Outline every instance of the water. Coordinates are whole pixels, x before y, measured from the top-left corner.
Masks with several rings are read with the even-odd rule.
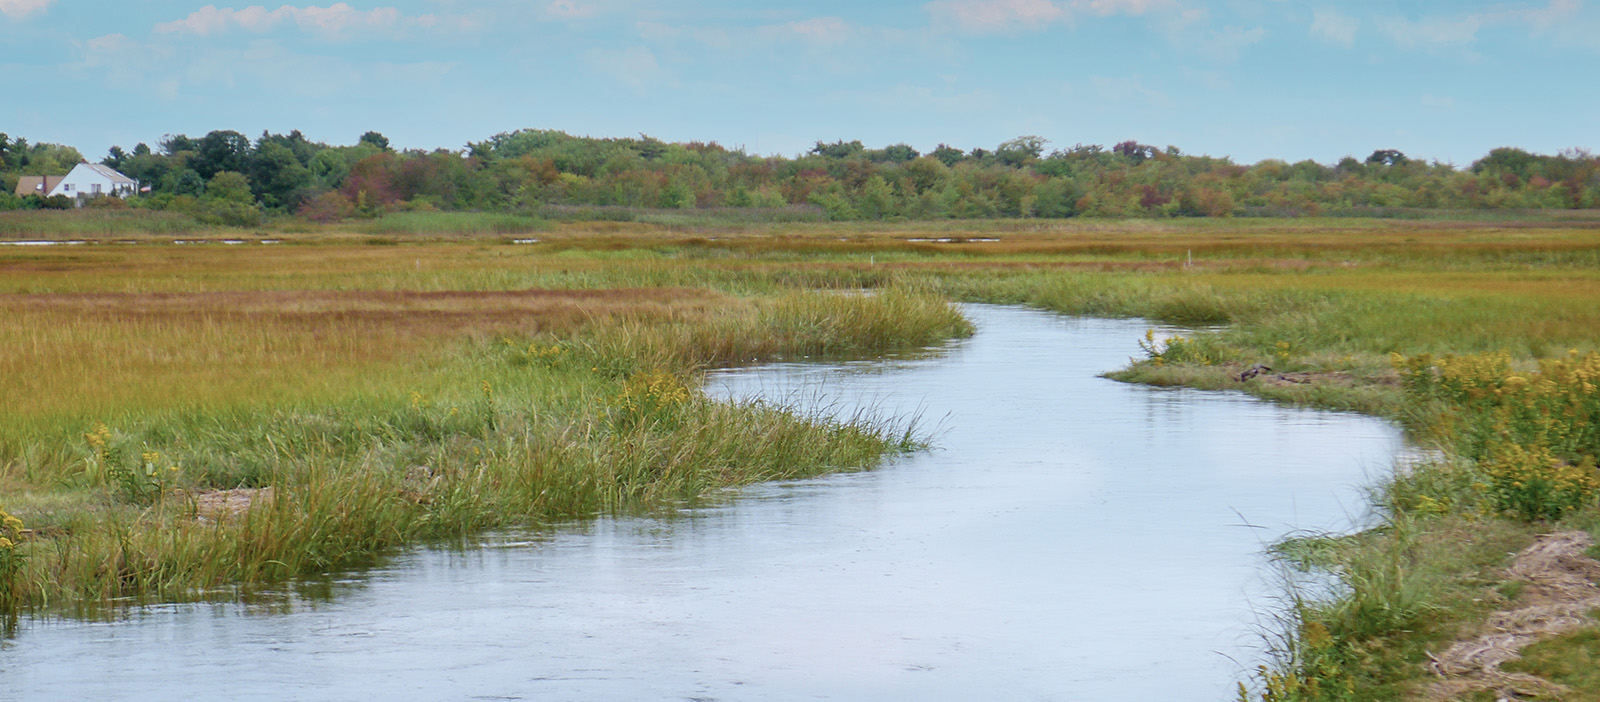
[[[505,536],[470,551],[420,550],[336,586],[332,598],[271,607],[213,604],[150,607],[118,623],[32,622],[0,652],[0,687],[13,699],[504,699],[933,700],[1018,699],[1109,701],[1222,700],[1259,655],[1253,612],[1271,604],[1261,546],[1296,528],[1347,528],[1364,503],[1356,487],[1387,467],[1401,444],[1396,430],[1370,417],[1279,408],[1232,394],[1127,386],[1095,377],[1126,362],[1146,328],[1138,322],[1072,319],[1011,308],[974,306],[977,336],[924,359],[838,365],[782,365],[716,374],[709,391],[732,397],[756,393],[847,410],[862,404],[939,423],[938,447],[875,471],[754,487],[729,500],[669,518],[604,519],[538,536]]]

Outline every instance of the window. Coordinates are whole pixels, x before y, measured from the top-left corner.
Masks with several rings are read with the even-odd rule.
[[[101,194],[102,190],[102,185],[97,183],[91,185],[91,194],[96,195]]]
[[[73,184],[65,184],[61,186],[63,192],[72,192],[73,188]]]

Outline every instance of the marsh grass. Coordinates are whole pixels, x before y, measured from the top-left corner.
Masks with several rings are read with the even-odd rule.
[[[457,237],[499,234],[520,234],[540,232],[548,228],[548,221],[539,217],[507,213],[420,211],[389,213],[379,218],[361,222],[350,228],[366,234],[438,237]]]
[[[409,365],[389,356],[376,363],[356,346],[357,370],[393,369],[337,392],[277,396],[267,401],[220,405],[182,397],[166,405],[137,393],[106,399],[97,389],[106,377],[131,383],[143,366],[112,366],[96,377],[58,378],[62,404],[13,406],[3,477],[39,535],[24,543],[16,606],[93,612],[111,603],[197,598],[229,585],[255,585],[365,565],[406,543],[458,537],[491,527],[534,524],[689,500],[717,488],[870,466],[884,455],[913,447],[906,428],[876,418],[805,416],[761,403],[712,403],[693,388],[704,368],[772,358],[829,353],[872,354],[923,345],[971,331],[949,304],[922,291],[889,289],[871,296],[800,292],[744,302],[671,289],[645,293],[515,293],[447,298],[474,303],[456,320],[419,337],[455,349]],[[330,304],[342,312],[318,321],[307,347],[261,351],[261,362],[307,361],[304,352],[338,349],[338,335],[366,333],[346,312],[353,303],[366,315],[419,303],[414,296],[295,298],[302,311]],[[182,295],[156,303],[134,298],[176,334],[198,304],[209,321],[260,327],[262,317],[229,315]],[[261,501],[236,515],[204,513],[197,498],[210,490],[256,489]],[[302,377],[341,378],[337,362],[327,364],[279,385],[282,392]],[[550,323],[576,294],[585,313],[564,324]],[[267,298],[224,305],[233,311],[283,307]],[[392,330],[425,313],[410,310],[375,327]],[[156,374],[199,370],[157,363],[148,368]],[[117,329],[139,315],[116,314],[103,321]],[[227,359],[218,358],[218,373],[239,372]],[[379,346],[393,346],[404,336],[379,338]]]
[[[1408,394],[1389,354],[1507,354],[1514,372],[1600,348],[1600,241],[1589,222],[1387,222],[1353,219],[1158,222],[1064,221],[742,224],[663,215],[661,222],[551,222],[534,245],[512,245],[489,223],[475,239],[443,219],[415,218],[392,232],[323,232],[270,247],[80,246],[0,249],[0,295],[1,391],[21,400],[0,408],[0,491],[30,529],[18,599],[28,607],[72,610],[118,601],[203,597],[369,563],[405,544],[494,528],[675,503],[729,485],[870,465],[877,455],[914,446],[905,430],[865,417],[836,420],[763,406],[678,399],[675,382],[692,389],[700,370],[760,359],[868,355],[918,347],[970,331],[942,299],[1024,304],[1071,314],[1132,317],[1195,327],[1178,352],[1136,360],[1118,379],[1246,391],[1275,400],[1382,414],[1422,432],[1449,403]],[[1485,469],[1469,455],[1449,455],[1442,463],[1406,469],[1373,495],[1383,524],[1357,537],[1323,539],[1300,559],[1341,578],[1334,592],[1290,595],[1277,661],[1260,679],[1273,700],[1406,699],[1427,677],[1420,661],[1504,597],[1497,568],[1547,523],[1504,518],[1486,490]],[[138,498],[86,470],[91,451],[84,437],[102,421],[117,439],[130,476],[146,451],[180,468],[156,499]],[[204,519],[192,494],[227,487],[272,494],[236,518]],[[1256,362],[1317,378],[1316,383],[1238,382],[1234,374]],[[1564,526],[1600,523],[1587,507],[1562,516]],[[656,397],[640,404],[630,382]]]
[[[1538,530],[1516,523],[1459,515],[1395,513],[1379,527],[1354,535],[1315,535],[1293,538],[1275,549],[1285,568],[1285,598],[1279,620],[1268,625],[1266,635],[1273,660],[1258,671],[1253,689],[1241,686],[1240,698],[1277,702],[1377,702],[1415,699],[1435,676],[1425,668],[1432,652],[1447,649],[1453,640],[1476,628],[1483,617],[1508,601],[1496,588],[1511,554],[1529,544]],[[1309,570],[1333,575],[1332,587],[1307,587],[1300,572]]]
[[[191,217],[179,213],[132,209],[110,210],[85,208],[73,210],[20,210],[0,213],[0,239],[38,239],[91,238],[159,235],[181,235],[216,231],[216,228],[201,223]]]

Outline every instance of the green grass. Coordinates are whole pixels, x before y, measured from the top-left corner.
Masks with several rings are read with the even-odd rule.
[[[131,209],[118,210],[78,209],[60,211],[48,210],[0,212],[0,239],[42,239],[49,240],[79,238],[140,237],[155,235],[185,235],[212,231],[216,229],[181,213]]]
[[[514,214],[471,212],[434,212],[400,212],[390,213],[378,218],[359,223],[353,229],[366,234],[443,237],[500,234],[524,234],[542,231],[549,226],[542,218]]]
[[[1590,628],[1534,644],[1522,650],[1522,658],[1507,663],[1502,667],[1508,671],[1532,674],[1572,689],[1571,695],[1548,698],[1564,702],[1595,699],[1595,694],[1600,692],[1600,628]]]

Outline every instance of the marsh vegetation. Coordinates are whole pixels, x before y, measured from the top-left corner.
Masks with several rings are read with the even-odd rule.
[[[1199,328],[1178,338],[1154,337],[1118,378],[1148,383],[1236,389],[1276,400],[1390,416],[1444,457],[1374,487],[1382,526],[1354,537],[1303,540],[1283,547],[1294,562],[1333,570],[1344,585],[1337,598],[1300,600],[1285,630],[1281,657],[1251,693],[1269,700],[1411,699],[1429,693],[1428,656],[1477,631],[1486,616],[1523,596],[1505,566],[1542,531],[1596,531],[1596,351],[1600,346],[1600,239],[1585,222],[1412,222],[1319,219],[1160,222],[826,223],[765,224],[580,222],[540,226],[537,243],[513,244],[515,221],[468,237],[438,233],[450,227],[422,217],[403,228],[305,234],[266,228],[250,236],[283,240],[279,246],[172,245],[165,230],[85,236],[138,239],[143,244],[13,248],[0,252],[0,336],[6,404],[0,417],[0,479],[6,513],[0,564],[10,611],[92,609],[114,601],[203,597],[215,587],[268,582],[367,563],[401,544],[691,498],[719,486],[864,466],[916,439],[882,424],[799,417],[764,406],[709,402],[695,391],[699,371],[766,358],[881,353],[963,335],[969,328],[946,299],[1016,303],[1072,314],[1140,317]],[[1590,645],[1583,629],[1538,648],[1529,669],[1564,665],[1550,647]],[[229,490],[251,491],[242,508],[203,496]],[[1557,675],[1581,700],[1586,677]]]

